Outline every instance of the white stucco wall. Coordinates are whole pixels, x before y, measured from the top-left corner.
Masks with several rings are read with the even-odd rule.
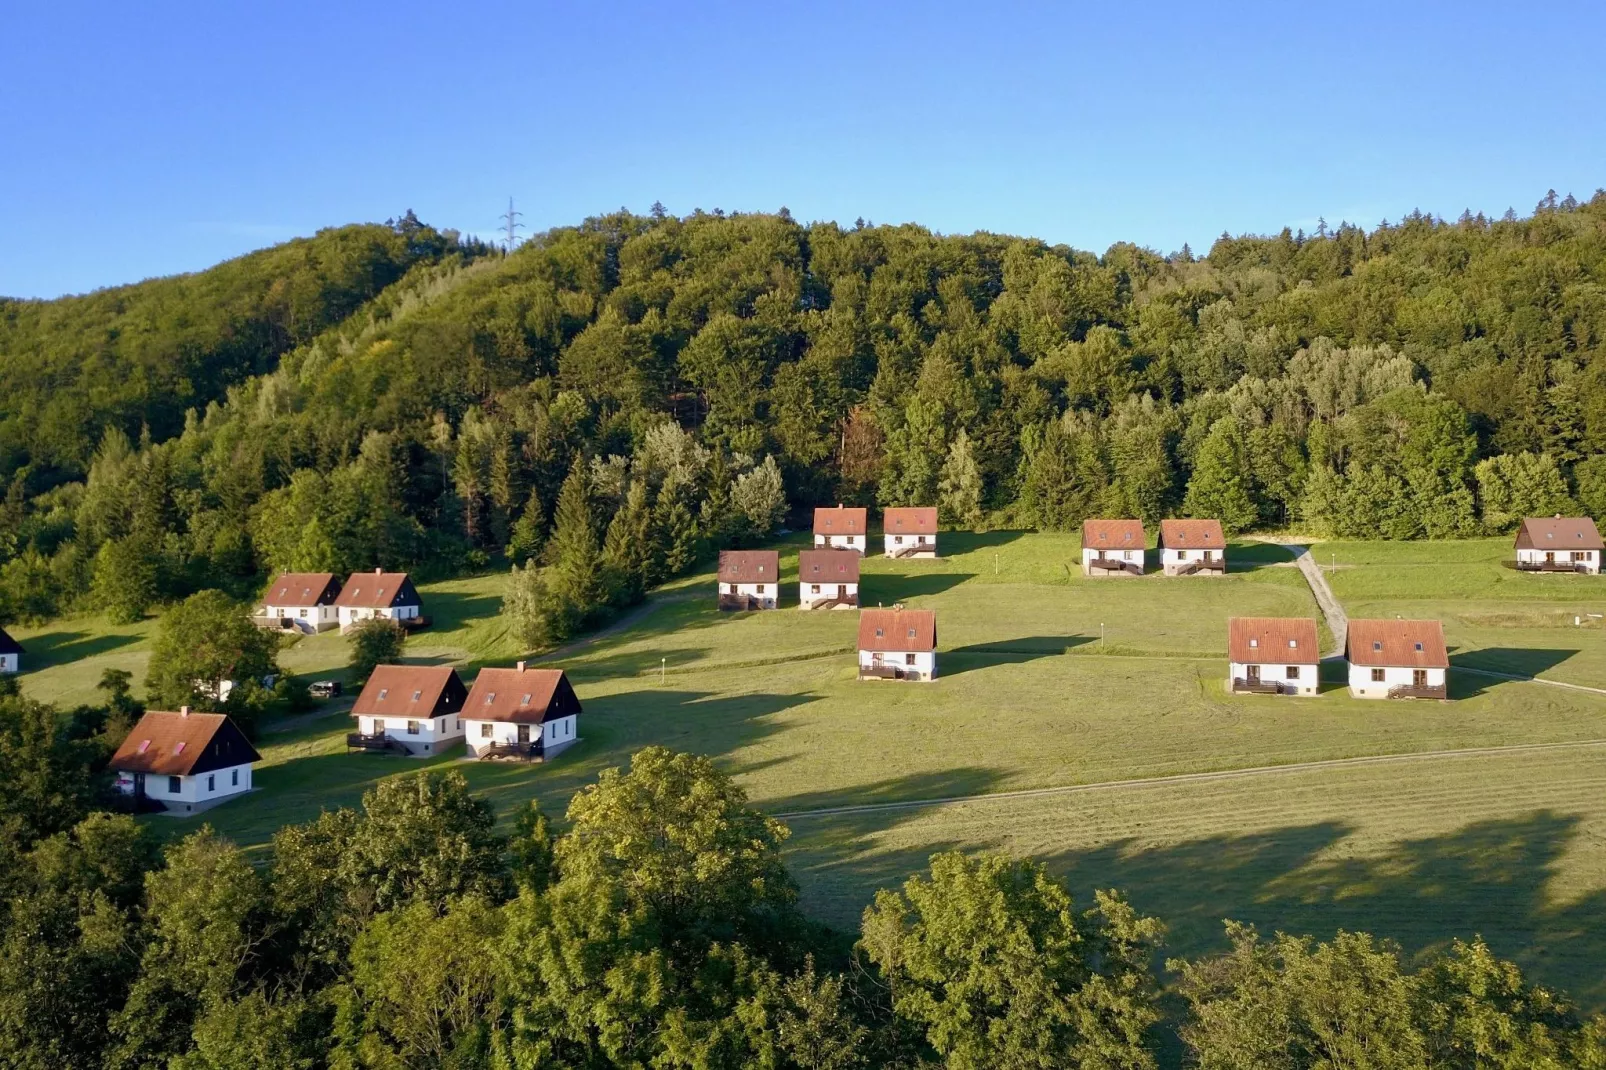
[[[1082,548],[1082,563],[1085,574],[1092,569],[1092,561],[1099,556],[1109,559],[1136,563],[1142,566],[1145,562],[1144,551],[1135,549],[1102,551],[1092,548]],[[1111,575],[1131,575],[1124,571],[1118,570]]]
[[[838,583],[834,582],[818,583],[799,582],[799,607],[807,610],[813,602],[831,599],[839,597],[838,588],[842,588],[846,597],[858,599],[858,582]]]
[[[465,720],[466,740],[469,750],[477,755],[483,747],[492,744],[517,744],[519,724],[511,722]],[[544,748],[549,751],[557,747],[565,746],[577,739],[577,716],[572,714],[540,725],[529,725],[531,742],[539,735]],[[489,735],[485,734],[488,726]]]
[[[268,605],[264,607],[264,615],[271,619],[289,618],[295,621],[299,630],[321,631],[336,626],[338,622],[338,608],[332,605],[304,606],[297,607]]]
[[[1517,561],[1524,563],[1542,564],[1545,560],[1546,551],[1542,549],[1517,549]],[[1592,574],[1598,574],[1600,567],[1600,552],[1591,550],[1579,551],[1583,558],[1581,563],[1586,571]],[[1572,551],[1554,550],[1555,559],[1557,563],[1569,564],[1573,562],[1571,557]]]
[[[913,654],[914,661],[912,665],[908,663],[909,655],[905,652],[881,652],[882,664],[903,668],[906,672],[913,671],[924,679],[934,679],[936,675],[936,661],[935,652],[928,651]],[[870,650],[859,650],[859,668],[866,669],[873,667],[878,652]]]
[[[1287,672],[1290,666],[1285,663],[1253,663],[1258,666],[1261,682],[1266,683],[1276,682],[1297,690],[1297,693],[1313,695],[1319,691],[1319,667],[1315,665],[1302,665],[1292,666],[1299,671],[1298,679],[1288,679]],[[1229,687],[1232,680],[1248,679],[1249,663],[1231,662],[1229,669]]]
[[[409,718],[358,715],[358,731],[365,735],[374,735],[383,732],[386,736],[408,744],[438,744],[456,740],[464,735],[464,721],[460,713],[433,718],[416,718],[419,730],[416,734],[408,733]]]
[[[19,656],[13,652],[9,654],[0,654],[0,673],[15,673],[19,671]]]
[[[386,618],[400,621],[421,616],[421,606],[416,604],[369,609],[364,607],[338,607],[339,625],[343,631],[364,620],[372,618]]]
[[[757,600],[761,608],[770,609],[776,608],[778,593],[778,583],[762,583],[733,584],[722,582],[718,584],[718,593],[722,595],[731,595],[750,597]]]
[[[884,538],[884,555],[891,558],[898,550],[905,550],[912,545],[922,547],[918,552],[905,556],[916,557],[937,557],[937,539],[935,534],[903,534],[885,533]]]
[[[1356,697],[1377,698],[1386,698],[1388,689],[1395,686],[1413,684],[1415,669],[1402,667],[1384,667],[1384,680],[1376,683],[1372,679],[1373,667],[1350,664],[1348,676],[1350,692]],[[1426,669],[1428,686],[1443,686],[1446,682],[1446,670],[1442,668]]]
[[[865,535],[844,535],[814,533],[814,548],[830,548],[854,550],[862,554],[866,552],[867,544]]]
[[[1174,571],[1183,565],[1203,560],[1222,561],[1226,558],[1222,550],[1183,549],[1161,548],[1161,563],[1163,570],[1169,573]],[[1218,573],[1209,573],[1201,572],[1194,575],[1215,575]]]
[[[252,790],[252,766],[248,763],[192,776],[180,776],[177,792],[171,790],[169,776],[159,774],[146,774],[145,779],[145,794],[151,799],[180,806],[209,804]],[[116,775],[117,789],[126,795],[134,792],[134,773],[119,770]]]

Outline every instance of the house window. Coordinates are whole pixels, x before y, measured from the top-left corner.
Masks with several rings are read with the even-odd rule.
[[[733,583],[728,585],[728,593],[734,595],[738,593],[737,585]]]
[[[168,776],[168,793],[176,795],[181,793],[181,778],[178,776]]]
[[[461,731],[461,723],[460,718],[454,718],[454,731]]]
[[[1249,643],[1250,648],[1258,648],[1258,638],[1250,638]]]
[[[1423,652],[1423,644],[1419,642],[1414,644],[1415,652]]]
[[[763,596],[766,592],[766,584],[756,584],[756,593]]]
[[[414,690],[412,697],[412,701],[416,702],[421,699],[421,690]]]
[[[821,589],[819,584],[811,584],[811,594],[820,594]]]
[[[231,772],[231,786],[237,787],[239,784],[239,770],[236,769]]]
[[[1371,682],[1378,683],[1384,682],[1385,678],[1385,670],[1382,668],[1373,668],[1371,671]]]
[[[491,738],[493,733],[493,725],[489,722],[482,722],[480,733],[481,738]]]
[[[215,791],[215,774],[209,774],[207,778],[207,791],[210,793]]]
[[[901,545],[903,541],[901,535],[895,535],[894,538],[894,543]]]
[[[905,664],[908,666],[915,666],[917,663],[917,655],[913,653],[907,653],[905,656]]]
[[[1286,678],[1292,680],[1296,680],[1300,678],[1300,670],[1299,666],[1293,665],[1286,666]]]
[[[926,542],[926,536],[922,535],[917,537],[917,542],[923,546]]]
[[[1183,561],[1187,560],[1187,550],[1179,550],[1177,555],[1178,561]]]
[[[378,699],[382,701],[387,697],[388,693],[388,689],[381,689],[378,695]]]
[[[306,619],[308,616],[308,610],[304,608],[299,610],[299,615],[301,619]]]
[[[884,636],[884,629],[878,626],[875,630],[875,637],[880,638]]]
[[[1377,652],[1382,650],[1382,643],[1379,641],[1374,641],[1372,645],[1373,651]]]
[[[446,729],[445,728],[445,721],[444,719],[439,722],[438,732],[444,733]]]
[[[418,735],[421,729],[421,725],[419,721],[413,720],[408,720],[406,729],[407,735]]]

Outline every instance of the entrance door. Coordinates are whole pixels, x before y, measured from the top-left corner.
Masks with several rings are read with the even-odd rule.
[[[837,587],[837,599],[845,599],[847,595],[846,585],[840,583]]]
[[[145,780],[145,775],[142,771],[134,773],[134,799],[140,799],[144,798],[146,793]]]
[[[520,744],[528,744],[530,741],[530,726],[522,724],[517,726],[517,739]]]
[[[1259,684],[1260,676],[1260,665],[1251,664],[1246,667],[1248,682],[1252,684]]]
[[[1555,555],[1553,551],[1547,551],[1545,554],[1545,563],[1552,566],[1555,562]]]
[[[1424,669],[1413,670],[1413,687],[1422,688],[1428,686],[1427,677],[1427,671]]]

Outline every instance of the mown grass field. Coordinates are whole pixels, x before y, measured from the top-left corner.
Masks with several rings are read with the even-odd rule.
[[[504,814],[533,796],[557,811],[577,788],[650,742],[711,755],[736,776],[757,804],[777,814],[1388,754],[1606,739],[1606,695],[1452,673],[1452,703],[1361,703],[1335,688],[1312,700],[1226,695],[1225,622],[1230,615],[1319,615],[1302,577],[1281,547],[1235,546],[1228,577],[1082,579],[1076,535],[944,534],[940,561],[865,561],[864,604],[903,602],[938,609],[939,681],[930,684],[858,683],[854,671],[855,613],[799,613],[792,582],[780,611],[723,616],[713,608],[711,572],[672,584],[622,626],[546,660],[568,670],[585,705],[580,745],[549,766],[520,767],[437,758],[429,763],[343,753],[349,717],[337,711],[264,736],[257,794],[208,813],[206,821],[258,851],[278,827],[357,800],[376,779],[437,764],[459,768]],[[875,889],[899,882],[937,849],[998,847],[1038,856],[1065,874],[1084,900],[1091,886],[1118,886],[1173,926],[1170,951],[1189,955],[1218,945],[1222,917],[1317,934],[1362,927],[1401,939],[1410,950],[1472,931],[1595,1006],[1606,1002],[1599,969],[1606,913],[1606,746],[1315,770],[837,815],[794,816],[790,855],[812,913],[849,929]],[[1574,627],[1606,580],[1519,574],[1500,568],[1505,540],[1451,544],[1324,544],[1315,551],[1350,614],[1443,616],[1457,663],[1606,686],[1606,638],[1599,626]],[[498,618],[501,575],[426,586],[434,628],[411,641],[408,659],[477,666],[509,663],[520,653]],[[52,662],[23,678],[29,692],[64,703],[88,697],[103,666],[138,667],[151,625],[118,630],[72,621],[19,637]],[[346,641],[330,634],[298,641],[282,655],[285,668],[313,676],[340,675]],[[783,545],[783,575],[795,578],[797,538]],[[197,821],[160,819],[164,832],[181,833]]]

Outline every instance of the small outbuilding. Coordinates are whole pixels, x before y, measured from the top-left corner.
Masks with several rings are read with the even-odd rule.
[[[1085,576],[1143,576],[1145,565],[1146,535],[1141,521],[1136,519],[1087,519],[1082,526],[1082,565]]]
[[[925,681],[935,680],[937,635],[934,610],[895,607],[891,609],[864,609],[861,614],[858,639],[858,679],[885,679]]]
[[[1230,690],[1235,693],[1298,695],[1316,695],[1319,689],[1319,653],[1316,621],[1311,618],[1266,618],[1234,617],[1229,619]]]
[[[348,748],[369,751],[386,751],[418,757],[434,756],[462,742],[465,734],[462,713],[468,690],[454,669],[448,666],[383,665],[375,668],[353,706],[352,714],[357,720],[357,731],[347,735]]]
[[[1372,619],[1352,620],[1347,623],[1346,656],[1349,666],[1349,688],[1352,695],[1365,698],[1447,698],[1448,655],[1441,622],[1436,620]]]
[[[890,558],[934,558],[938,556],[937,547],[938,514],[936,507],[893,507],[885,510],[883,519],[884,535],[884,556]]]
[[[824,549],[820,550],[802,550],[799,554],[799,607],[804,610],[819,609],[856,609],[859,605],[859,586],[861,555],[849,550]]]
[[[118,792],[132,799],[137,809],[156,805],[167,811],[185,813],[205,810],[251,790],[253,764],[262,759],[235,723],[224,714],[192,712],[187,705],[176,712],[149,711],[141,718],[109,762]]]
[[[815,510],[813,531],[815,548],[848,549],[863,554],[867,552],[867,509],[839,505],[834,507],[820,507]]]
[[[485,668],[480,671],[466,701],[463,715],[469,752],[478,759],[549,760],[577,742],[577,720],[583,710],[563,670],[530,668],[522,661],[512,668]]]
[[[376,569],[371,572],[354,573],[346,582],[335,601],[340,629],[343,633],[369,619],[381,618],[393,620],[404,628],[420,627],[423,623],[421,599],[407,573],[389,573]]]
[[[23,646],[4,630],[0,628],[0,674],[14,674],[19,672],[21,668],[21,658],[26,652]]]
[[[727,550],[720,552],[717,576],[718,606],[721,610],[741,611],[777,608],[779,589],[779,553],[772,550]]]
[[[1603,542],[1594,520],[1587,517],[1568,518],[1557,516],[1546,518],[1525,518],[1515,538],[1516,566],[1519,571],[1599,574],[1602,562]]]
[[[281,573],[270,585],[264,597],[264,607],[258,620],[263,627],[312,634],[337,627],[340,621],[336,603],[342,587],[338,578],[332,573]]]
[[[1160,522],[1160,551],[1163,574],[1170,576],[1195,575],[1224,575],[1226,571],[1226,551],[1224,534],[1220,521],[1213,519],[1167,519]]]

